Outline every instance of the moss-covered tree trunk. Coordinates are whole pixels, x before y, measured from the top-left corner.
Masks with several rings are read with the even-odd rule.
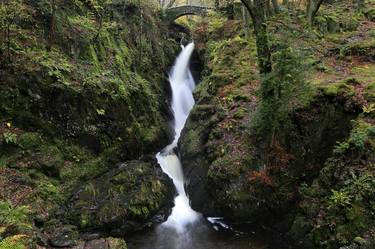
[[[306,14],[308,23],[311,27],[313,25],[315,16],[318,11],[320,7],[323,2],[323,0],[308,0],[306,10]]]
[[[267,30],[266,16],[267,4],[268,0],[241,0],[244,5],[249,12],[253,22],[255,37],[256,35],[257,55],[258,55],[259,69],[261,74],[266,74],[272,71],[271,56],[268,39]]]

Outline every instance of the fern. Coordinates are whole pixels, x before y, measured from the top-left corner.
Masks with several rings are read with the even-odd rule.
[[[16,144],[17,142],[17,135],[15,133],[9,132],[5,132],[4,134],[3,132],[3,137],[6,144]]]
[[[6,202],[0,201],[0,224],[7,225],[14,225],[22,227],[30,227],[30,224],[28,224],[29,219],[28,221],[29,208],[30,207],[26,206],[13,207],[10,202]]]

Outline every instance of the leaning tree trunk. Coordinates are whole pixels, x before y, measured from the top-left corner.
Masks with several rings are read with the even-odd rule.
[[[314,22],[314,19],[323,1],[324,0],[308,0],[306,11],[307,20],[309,25],[312,26]]]
[[[267,31],[266,14],[267,4],[268,0],[241,0],[244,5],[249,12],[253,22],[255,36],[256,38],[257,52],[260,74],[266,74],[272,72],[271,54],[269,46]]]

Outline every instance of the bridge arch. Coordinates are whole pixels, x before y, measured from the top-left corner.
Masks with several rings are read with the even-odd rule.
[[[210,8],[202,6],[191,6],[187,5],[185,6],[181,6],[169,8],[165,10],[165,17],[167,21],[172,22],[180,17],[188,15],[199,15],[203,16],[207,14],[207,12]]]

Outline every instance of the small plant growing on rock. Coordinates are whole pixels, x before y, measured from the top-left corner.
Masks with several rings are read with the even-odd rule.
[[[6,132],[4,133],[3,134],[3,138],[5,143],[8,144],[17,144],[17,135],[14,133],[10,132]]]
[[[372,103],[367,106],[363,106],[363,113],[366,114],[367,114],[371,113],[375,111],[375,104],[373,103]]]
[[[353,197],[346,191],[341,191],[331,190],[332,193],[330,197],[329,198],[329,206],[332,207],[344,207],[349,206],[351,205],[351,201]]]

